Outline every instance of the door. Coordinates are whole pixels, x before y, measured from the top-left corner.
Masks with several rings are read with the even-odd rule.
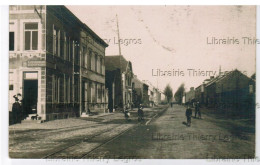
[[[83,82],[82,91],[82,111],[85,112],[83,111],[87,112],[88,106],[88,83],[87,82]]]
[[[38,91],[38,80],[36,76],[36,80],[34,77],[32,77],[29,78],[29,76],[25,74],[24,78],[23,87],[23,111],[25,117],[29,115],[27,114],[35,114],[37,113],[37,109]]]

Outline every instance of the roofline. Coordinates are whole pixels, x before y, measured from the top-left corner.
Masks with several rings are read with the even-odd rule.
[[[107,47],[110,46],[102,39],[91,29],[76,16],[75,15],[74,13],[69,10],[66,6],[62,5],[45,5],[48,6],[53,7],[58,6],[62,7],[65,11],[72,15],[76,21],[80,24],[81,28],[83,28],[92,35],[94,35],[92,36],[104,46]]]

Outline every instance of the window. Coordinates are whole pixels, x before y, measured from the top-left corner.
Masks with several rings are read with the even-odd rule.
[[[59,80],[59,90],[60,88],[59,93],[59,102],[62,102],[63,104],[64,100],[64,90],[61,89],[64,89],[64,80],[65,79],[61,78]]]
[[[92,103],[95,103],[96,101],[96,85],[93,81],[91,84],[92,85],[91,92],[91,99]]]
[[[83,67],[87,68],[88,62],[88,58],[87,51],[86,47],[83,47],[83,61],[82,59],[83,65],[82,63]]]
[[[55,55],[60,56],[60,32],[54,25],[53,32],[53,54]]]
[[[101,102],[102,100],[102,88],[101,84],[98,84],[97,87],[97,96],[98,102]]]
[[[87,65],[88,67],[87,68],[91,70],[91,57],[92,53],[90,49],[89,52],[87,59],[88,57],[87,61]]]
[[[64,32],[64,36],[63,47],[64,51],[63,49],[64,57],[63,55],[65,61],[67,58],[67,39],[66,32]]]
[[[104,59],[100,58],[100,74],[102,74],[102,70],[103,60]]]
[[[77,103],[79,100],[79,82],[78,78],[75,77],[74,80],[74,101]]]
[[[59,92],[60,84],[60,80],[57,76],[53,75],[52,78],[52,89],[53,103],[58,103],[59,101]]]
[[[75,62],[75,63],[79,65],[80,64],[79,61],[79,45],[78,41],[75,41],[74,47],[75,51],[74,49],[75,53],[74,51],[75,55],[74,56]]]
[[[64,74],[64,80],[63,78],[64,84],[63,88],[64,90],[64,103],[68,102],[67,101],[67,88],[68,84],[67,83],[66,77]]]
[[[14,87],[12,83],[10,86],[9,84],[9,90],[13,90]]]
[[[95,55],[92,51],[91,60],[91,70],[94,71],[95,71]]]
[[[72,62],[73,58],[73,53],[74,49],[73,44],[74,46],[74,41],[72,39],[70,42],[70,51],[69,60],[71,60]]]
[[[66,97],[65,102],[69,103],[70,101],[70,77],[67,77],[66,80],[66,85],[65,86],[66,90],[65,95]]]
[[[97,63],[98,59],[97,55],[95,55],[95,70],[97,73]]]
[[[9,32],[9,51],[14,51],[14,32]]]
[[[25,44],[25,50],[37,50],[38,48],[38,24],[36,23],[26,23],[25,26],[25,33],[24,37],[25,36],[24,40]]]
[[[67,44],[66,48],[67,46],[67,52],[66,50],[67,56],[67,60],[70,61],[70,39],[71,38],[67,37]]]

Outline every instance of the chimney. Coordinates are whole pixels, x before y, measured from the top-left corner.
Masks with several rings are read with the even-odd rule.
[[[212,80],[214,77],[215,76],[210,76],[210,80]]]

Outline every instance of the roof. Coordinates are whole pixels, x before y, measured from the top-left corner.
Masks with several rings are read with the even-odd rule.
[[[108,47],[108,44],[102,39],[91,29],[77,17],[66,7],[63,5],[47,5],[48,9],[51,9],[56,12],[66,17],[71,20],[72,19],[82,28],[85,30],[95,38],[97,42],[98,41],[101,44],[106,47]]]
[[[123,72],[125,72],[127,67],[128,63],[131,65],[131,62],[126,60],[122,55],[116,55],[114,56],[105,56],[105,64],[106,70],[112,71],[118,69],[119,69]],[[132,69],[132,66],[130,66],[131,67]]]
[[[229,71],[222,75],[217,76],[217,77],[212,79],[212,80],[205,84],[206,87],[212,85],[214,83],[220,82],[222,80],[234,73],[237,72],[247,77],[248,77],[248,78],[253,80],[254,79],[250,78],[239,71],[240,70],[234,69],[236,70]]]

